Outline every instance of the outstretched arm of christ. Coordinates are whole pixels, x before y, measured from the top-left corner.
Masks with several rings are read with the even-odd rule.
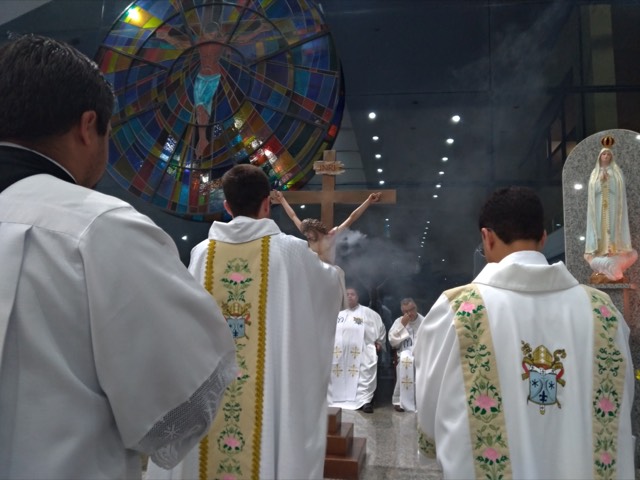
[[[289,217],[295,224],[299,231],[301,231],[301,222],[292,208],[288,203],[282,192],[278,191],[272,191],[272,200],[274,203],[278,203],[282,205],[285,211]]]
[[[338,232],[348,228],[360,217],[371,204],[379,201],[381,197],[381,192],[377,192],[369,195],[369,197],[358,207],[354,210],[344,222],[335,229],[337,233]]]

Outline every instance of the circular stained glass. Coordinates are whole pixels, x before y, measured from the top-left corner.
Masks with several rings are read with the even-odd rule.
[[[114,88],[117,102],[112,119],[112,135],[108,171],[120,185],[140,198],[172,213],[196,220],[207,220],[223,212],[220,178],[232,165],[249,162],[264,169],[275,189],[300,189],[314,174],[312,166],[334,142],[342,117],[344,98],[340,65],[330,32],[319,9],[310,0],[242,0],[225,2],[205,0],[138,0],[131,4],[116,21],[98,51],[96,61]]]

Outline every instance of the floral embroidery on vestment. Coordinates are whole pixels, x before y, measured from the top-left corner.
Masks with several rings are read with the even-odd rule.
[[[476,478],[499,479],[512,477],[508,440],[496,361],[486,309],[479,291],[475,285],[469,285],[445,292],[454,312],[454,322],[460,347],[461,364],[467,397],[470,432]]]
[[[236,359],[239,369],[236,379],[226,388],[221,411],[217,416],[209,433],[200,445],[199,479],[204,480],[211,478],[240,479],[248,478],[255,479],[259,478],[262,425],[266,336],[266,295],[268,283],[269,236],[255,241],[258,245],[245,244],[240,248],[234,245],[210,241],[204,278],[206,288],[219,304],[233,334],[236,345]],[[257,324],[257,332],[251,335],[249,328],[252,324],[252,315]],[[246,254],[247,258],[235,255]]]
[[[616,311],[607,296],[597,290],[585,286],[591,302],[594,319],[594,335],[593,398],[592,402],[593,412],[594,478],[608,479],[617,477],[616,473],[617,443],[620,411],[624,387],[624,381],[626,366],[626,360],[617,346],[615,340],[619,326]]]

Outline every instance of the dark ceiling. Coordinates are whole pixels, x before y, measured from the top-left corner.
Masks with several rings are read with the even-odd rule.
[[[640,76],[637,71],[640,42],[635,32],[640,21],[639,1],[419,0],[319,0],[336,44],[344,73],[347,112],[335,148],[349,170],[336,181],[338,189],[368,189],[389,188],[397,190],[397,204],[372,206],[353,227],[367,237],[350,236],[341,248],[339,260],[350,279],[365,287],[385,285],[381,293],[394,298],[411,295],[423,302],[422,309],[445,288],[473,279],[474,253],[479,241],[476,220],[481,202],[497,187],[516,184],[534,187],[544,200],[549,232],[563,225],[561,181],[562,164],[571,148],[583,138],[606,128],[640,129],[640,120],[635,114],[640,96]],[[130,2],[117,0],[2,1],[0,17],[5,31],[41,33],[69,42],[92,57],[111,25]],[[127,199],[172,234],[186,262],[192,246],[206,236],[208,225],[182,220],[143,204],[105,177],[98,189]],[[296,233],[287,217],[277,208],[273,216],[285,232]],[[354,206],[336,206],[336,223],[346,218]],[[319,207],[308,205],[299,215],[319,217]],[[27,4],[36,8],[11,20],[11,12],[21,13]],[[320,188],[316,178],[305,189]],[[461,115],[460,123],[451,122],[452,115]],[[367,117],[372,110],[378,115],[374,121]],[[562,255],[561,246],[549,256]]]

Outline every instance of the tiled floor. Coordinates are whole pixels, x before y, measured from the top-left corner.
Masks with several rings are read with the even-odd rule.
[[[434,460],[428,459],[418,452],[417,445],[416,414],[407,412],[401,413],[395,411],[390,402],[376,408],[373,414],[367,414],[360,411],[342,410],[342,421],[354,423],[354,436],[367,438],[367,452],[366,463],[360,475],[361,480],[385,480],[389,479],[400,480],[420,479],[435,480],[442,479],[441,471]]]

